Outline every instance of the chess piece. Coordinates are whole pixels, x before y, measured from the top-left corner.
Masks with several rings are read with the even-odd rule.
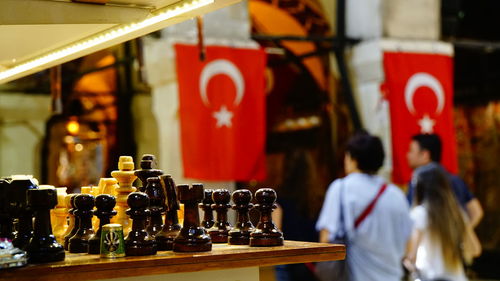
[[[131,218],[133,222],[132,224],[132,228],[125,240],[125,252],[127,256],[136,256],[155,255],[157,252],[157,245],[154,237],[150,236],[146,230],[147,217],[151,214],[148,208],[149,204],[149,199],[146,193],[140,192],[132,192],[128,197],[127,203],[131,207],[126,212]]]
[[[178,236],[174,239],[173,248],[174,252],[196,252],[211,251],[212,247],[210,236],[206,234],[205,229],[199,225],[200,223],[198,207],[198,203],[202,201],[204,196],[203,185],[201,184],[193,184],[191,188],[187,185],[183,184],[177,186],[180,202],[184,204],[184,217],[183,226]]]
[[[242,189],[240,190],[236,190],[232,195],[232,199],[234,204],[231,208],[237,211],[237,222],[234,228],[229,231],[229,238],[228,243],[231,245],[248,245],[250,238],[250,233],[254,231],[254,227],[249,218],[249,211],[254,205],[250,203],[252,199],[252,195],[250,191],[246,189]]]
[[[161,184],[166,195],[167,200],[166,203],[165,222],[161,231],[156,234],[155,238],[157,242],[158,246],[158,250],[162,251],[169,250],[173,250],[173,242],[175,238],[179,233],[181,228],[178,217],[177,212],[180,208],[179,203],[177,197],[176,186],[171,176],[169,175],[161,175]]]
[[[89,241],[94,235],[94,231],[92,227],[92,219],[93,215],[92,210],[94,207],[94,197],[89,194],[80,194],[75,197],[74,202],[76,209],[74,212],[75,218],[79,218],[79,226],[74,236],[69,239],[69,253],[87,253],[89,246]]]
[[[107,194],[102,194],[95,197],[95,202],[96,210],[93,211],[94,215],[99,219],[99,224],[98,229],[96,233],[93,237],[89,239],[89,247],[88,254],[100,254],[101,238],[102,227],[110,222],[111,217],[115,216],[117,212],[113,209],[116,205],[116,201],[114,196]]]
[[[212,198],[214,202],[212,205],[212,209],[216,211],[216,220],[213,226],[208,231],[213,243],[228,243],[228,234],[231,228],[231,226],[227,218],[227,213],[229,208],[231,207],[229,203],[230,201],[231,195],[229,191],[225,189],[217,189],[213,191]]]
[[[68,195],[65,198],[65,203],[67,207],[68,211],[69,220],[69,224],[64,236],[64,243],[63,245],[65,250],[69,250],[69,239],[75,234],[78,229],[80,220],[74,216],[74,212],[76,209],[74,203],[75,197],[79,194],[73,193]]]
[[[82,186],[81,189],[81,194],[88,194],[92,195],[92,187],[90,186]]]
[[[119,170],[114,171],[110,174],[118,181],[118,188],[114,191],[116,191],[117,210],[116,223],[121,224],[123,228],[124,235],[126,236],[130,230],[131,224],[129,217],[126,215],[126,211],[128,208],[127,201],[128,195],[136,190],[132,185],[132,184],[137,177],[134,173],[134,165],[133,158],[129,156],[120,156],[119,160],[118,165]]]
[[[8,210],[8,203],[7,192],[9,188],[10,180],[12,179],[6,178],[0,178],[0,238],[6,238],[11,240],[13,237],[14,227],[13,223],[13,219],[10,214]]]
[[[8,186],[6,192],[8,204],[7,207],[8,211],[13,218],[17,220],[17,231],[14,232],[13,245],[18,248],[24,250],[28,245],[33,233],[33,216],[31,208],[27,204],[27,191],[33,189],[38,189],[37,180],[29,176],[15,176],[12,176],[12,180]]]
[[[256,191],[255,196],[257,203],[255,206],[260,213],[260,218],[259,222],[254,230],[250,235],[250,246],[282,246],[284,238],[283,239],[283,234],[275,225],[272,220],[272,212],[277,206],[275,203],[277,197],[276,193],[273,189],[269,188],[262,188]]]
[[[114,196],[116,195],[116,189],[119,188],[117,180],[114,178],[101,178],[99,184],[99,194],[106,194]]]
[[[28,190],[27,195],[28,204],[35,214],[34,226],[34,233],[26,250],[29,254],[29,263],[39,263],[61,261],[65,259],[65,254],[63,246],[58,243],[52,233],[52,229],[50,217],[50,210],[57,206],[57,192],[55,188],[48,188],[44,189],[34,189]]]
[[[51,216],[54,220],[51,219],[52,225],[53,234],[59,244],[64,244],[64,234],[66,233],[68,225],[67,224],[67,216],[68,216],[66,203],[65,198],[67,195],[66,190],[68,189],[65,187],[56,187],[57,197],[57,203],[56,208],[50,211],[53,216]]]
[[[201,208],[204,212],[204,217],[202,223],[201,221],[201,226],[208,230],[209,229],[213,226],[215,222],[214,221],[212,205],[214,202],[212,198],[213,189],[205,189],[204,192],[204,197],[203,202],[199,204],[199,208]]]
[[[163,175],[163,171],[158,169],[156,169],[157,165],[156,159],[154,155],[150,154],[144,154],[142,157],[140,164],[141,169],[135,171],[135,175],[138,177],[142,184],[142,186],[137,189],[141,192],[145,192],[147,184],[147,179],[151,177],[157,177]]]
[[[165,192],[161,183],[161,179],[157,176],[155,177],[151,177],[147,179],[147,185],[145,191],[149,198],[150,219],[148,220],[147,229],[148,234],[154,237],[157,233],[161,231],[163,226],[163,220],[162,215],[166,208],[165,202],[166,200]]]

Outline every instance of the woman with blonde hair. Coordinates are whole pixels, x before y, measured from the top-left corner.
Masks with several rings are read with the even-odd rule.
[[[414,183],[416,187],[414,206],[411,211],[410,215],[414,222],[414,229],[408,247],[408,254],[404,264],[416,273],[420,280],[443,280],[458,281],[467,280],[463,267],[463,263],[480,254],[481,247],[472,227],[461,209],[454,196],[445,173],[438,165],[429,164],[415,171]]]

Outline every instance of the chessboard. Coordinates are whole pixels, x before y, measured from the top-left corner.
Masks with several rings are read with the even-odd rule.
[[[64,261],[35,265],[29,265],[22,268],[0,270],[0,280],[33,281],[65,281],[69,280],[75,281],[109,279],[141,276],[141,280],[148,280],[147,275],[152,276],[162,274],[187,273],[214,270],[226,270],[238,268],[260,267],[284,264],[303,263],[334,260],[341,260],[345,258],[345,247],[341,245],[292,241],[285,241],[283,246],[269,247],[252,247],[245,245],[214,244],[211,252],[204,252],[180,253],[170,251],[160,252],[153,256],[131,256],[113,259],[100,258],[99,255],[79,254],[68,253]]]

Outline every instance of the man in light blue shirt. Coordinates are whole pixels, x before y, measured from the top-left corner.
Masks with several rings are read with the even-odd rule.
[[[344,178],[335,180],[328,189],[316,228],[320,233],[320,242],[328,242],[332,240],[339,228],[341,199],[343,208],[344,223],[348,241],[346,258],[350,273],[350,280],[391,281],[397,281],[401,280],[403,273],[401,264],[412,229],[412,222],[409,216],[409,205],[403,192],[396,186],[389,184],[376,203],[372,211],[357,228],[354,227],[355,221],[373,200],[384,183],[384,179],[375,174],[382,166],[385,155],[379,138],[364,133],[356,135],[349,141],[345,158],[345,170],[348,175]],[[331,280],[336,280],[334,275]]]

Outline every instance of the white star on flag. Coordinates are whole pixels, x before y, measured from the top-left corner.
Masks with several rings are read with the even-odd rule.
[[[423,118],[418,121],[419,126],[421,127],[421,133],[426,134],[431,134],[435,131],[433,131],[434,124],[435,126],[435,121],[432,119],[426,114],[425,114]]]
[[[232,124],[231,120],[233,116],[233,113],[227,110],[226,106],[224,105],[222,105],[220,110],[213,113],[213,117],[217,120],[216,127],[219,128],[225,126],[229,128],[233,125]]]

